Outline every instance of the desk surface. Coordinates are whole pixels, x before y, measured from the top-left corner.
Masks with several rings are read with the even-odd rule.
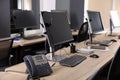
[[[20,41],[18,42],[14,42],[13,44],[13,48],[21,46],[21,47],[24,46],[33,44],[42,42],[46,40],[46,38],[44,37],[42,38],[41,38],[30,40],[20,39]],[[72,35],[74,36],[78,34],[78,31],[72,31]]]
[[[20,41],[18,42],[14,42],[13,44],[13,48],[20,46],[22,47],[23,46],[29,45],[42,42],[46,40],[46,38],[44,37],[42,38],[41,38],[30,40],[20,39]]]
[[[118,41],[116,36],[116,38],[117,42],[113,43],[110,47],[109,45],[109,49],[108,51],[104,51],[96,50],[93,52],[98,55],[99,55],[99,58],[95,59],[97,58],[91,58],[90,59],[89,54],[87,54],[75,53],[78,54],[83,55],[87,57],[87,59],[83,61],[83,62],[76,66],[71,68],[72,67],[68,67],[62,66],[58,63],[54,64],[56,65],[52,67],[53,71],[53,72],[50,76],[42,77],[41,76],[41,80],[86,80],[88,78],[98,70],[101,68],[108,62],[112,59],[116,52],[118,47],[119,47],[120,41],[119,39]],[[6,71],[11,71],[9,70],[24,72],[26,71],[26,67],[24,63],[20,63],[22,64],[18,64],[14,66],[7,68]],[[97,40],[109,39],[111,38],[104,35],[100,35],[95,38]],[[68,56],[70,52],[70,48],[69,47],[67,48],[63,48],[65,49],[60,51],[61,52],[64,54],[65,53],[66,55],[66,52]],[[81,42],[81,43],[76,44],[77,48],[82,48],[87,46],[83,43],[85,42]],[[18,80],[24,80],[22,79],[23,77],[25,78],[26,76],[22,76],[21,75],[21,79],[19,79],[15,78]],[[4,79],[2,80],[7,80],[8,79]],[[49,63],[52,64],[52,62]],[[59,54],[59,50],[58,52]],[[3,79],[0,79],[1,80]]]
[[[26,75],[23,73],[24,74],[12,72],[8,73],[10,72],[5,73],[7,72],[0,72],[0,80],[27,80],[27,75]]]
[[[74,36],[78,35],[78,32],[79,30],[74,31],[73,29],[72,31],[72,35]]]

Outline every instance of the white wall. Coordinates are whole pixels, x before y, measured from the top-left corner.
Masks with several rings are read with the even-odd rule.
[[[24,10],[32,10],[32,0],[24,0]]]
[[[29,10],[33,9],[32,8],[32,4],[31,0],[18,0],[18,9]]]
[[[41,11],[48,11],[55,10],[55,6],[56,0],[40,0],[40,7]]]

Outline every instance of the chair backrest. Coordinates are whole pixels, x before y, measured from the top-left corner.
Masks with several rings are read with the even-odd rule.
[[[88,22],[86,22],[82,24],[80,28],[78,33],[77,40],[79,42],[83,41],[89,38],[88,33]]]
[[[10,51],[12,47],[13,41],[13,39],[3,39],[5,40],[0,40],[0,66],[2,66],[5,62],[8,63],[9,61]]]
[[[120,78],[120,46],[117,51],[115,56],[114,57],[110,66],[110,68],[108,74],[107,80],[119,80]]]

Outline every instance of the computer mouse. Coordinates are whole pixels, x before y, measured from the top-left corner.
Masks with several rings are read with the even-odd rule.
[[[91,56],[90,54],[90,57],[94,58],[98,58],[100,57],[96,54],[92,54]]]
[[[113,42],[117,42],[117,40],[113,39],[110,40]]]

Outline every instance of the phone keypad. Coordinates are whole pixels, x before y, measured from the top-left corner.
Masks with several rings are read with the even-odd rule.
[[[47,63],[47,59],[45,55],[35,55],[34,57],[33,55],[34,62],[35,60],[35,65],[38,65]]]

